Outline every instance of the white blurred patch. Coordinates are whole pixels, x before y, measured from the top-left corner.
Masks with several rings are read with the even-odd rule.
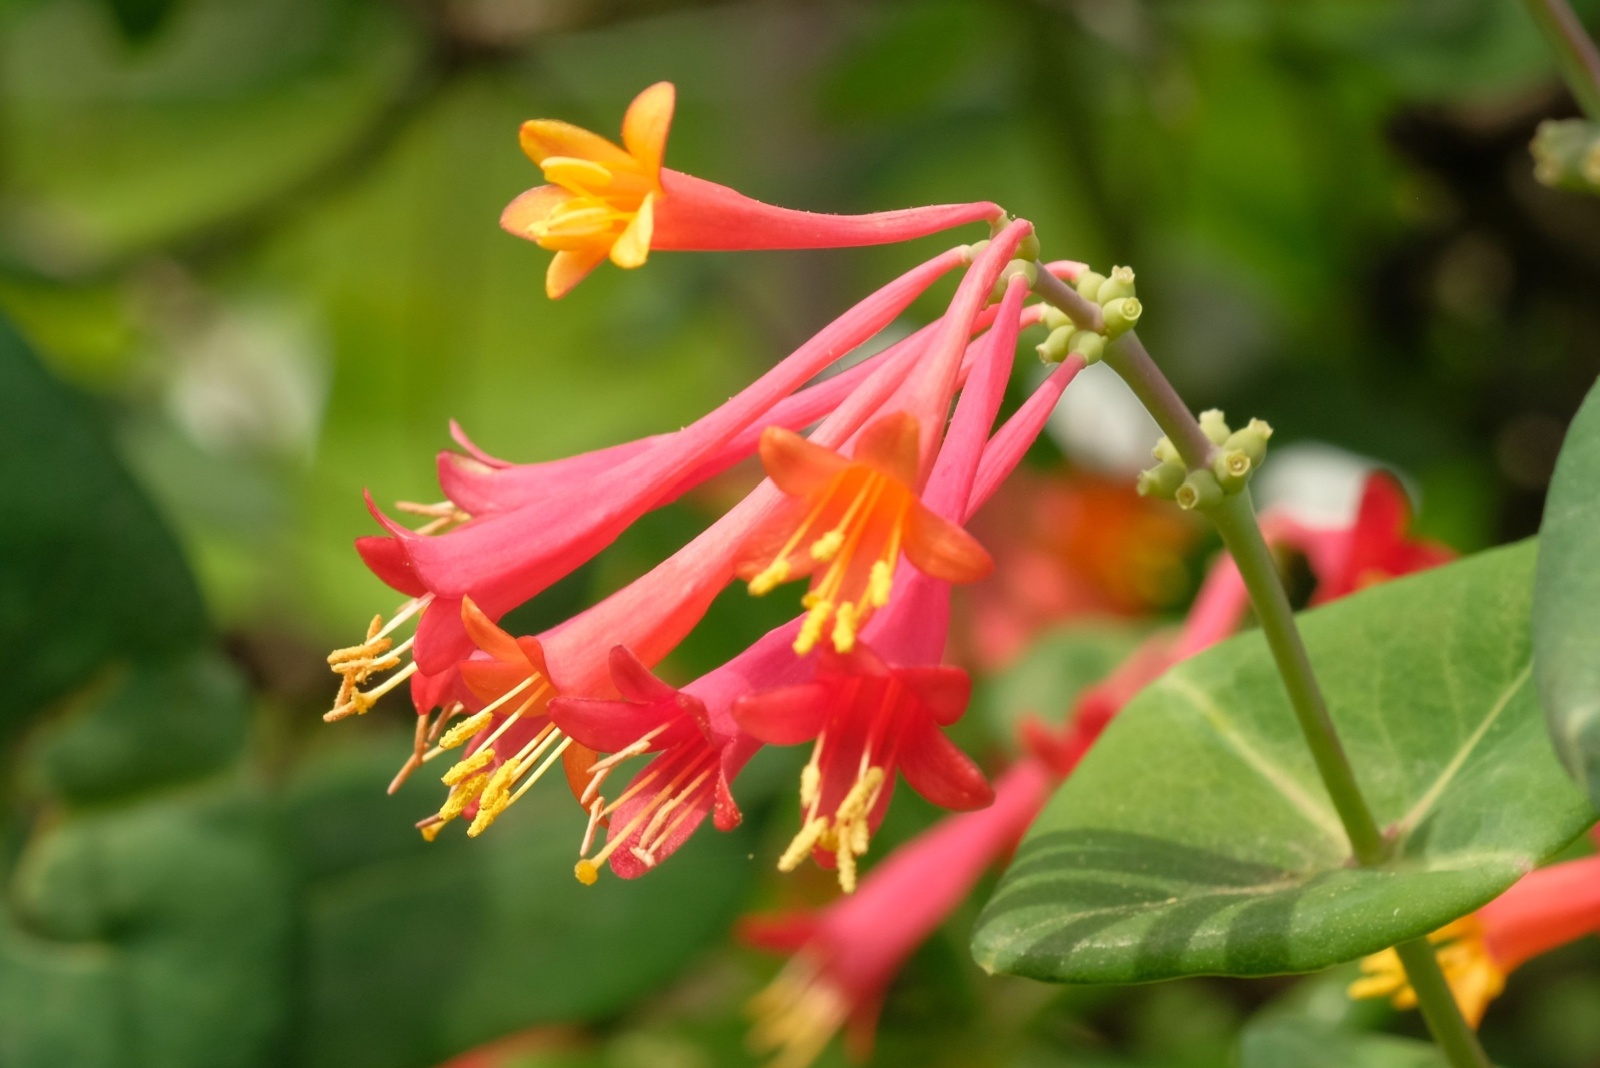
[[[1113,370],[1101,363],[1085,368],[1068,387],[1047,424],[1049,434],[1074,463],[1108,474],[1132,476],[1153,463],[1151,450],[1161,435],[1158,427],[1129,388]]]
[[[263,451],[308,458],[313,454],[327,393],[326,346],[310,315],[280,301],[249,300],[229,302],[207,313],[201,322],[189,324],[173,347],[174,374],[167,391],[167,404],[175,421],[202,447],[213,452]]]
[[[1267,461],[1252,482],[1252,493],[1258,509],[1274,508],[1310,525],[1329,527],[1346,526],[1353,521],[1358,510],[1365,480],[1369,473],[1381,465],[1374,459],[1324,443],[1306,442],[1269,450]]]

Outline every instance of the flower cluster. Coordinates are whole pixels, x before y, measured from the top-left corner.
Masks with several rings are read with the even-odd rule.
[[[1070,282],[1085,272],[1081,264],[1039,265],[1031,226],[984,202],[844,217],[780,209],[662,165],[675,92],[665,83],[646,88],[626,111],[620,145],[557,120],[525,123],[520,141],[547,181],[508,206],[501,225],[553,252],[546,290],[561,297],[604,259],[635,268],[654,250],[810,248],[904,241],[967,223],[988,222],[988,239],[947,249],[870,294],[725,403],[685,428],[558,460],[521,465],[490,456],[452,425],[458,448],[437,459],[443,502],[398,507],[425,520],[414,529],[367,502],[384,533],[356,541],[365,564],[406,599],[387,621],[375,618],[363,641],[328,657],[341,682],[329,720],[366,713],[382,696],[407,683],[416,715],[414,750],[391,787],[442,756],[442,804],[417,824],[430,841],[458,819],[477,837],[558,764],[588,818],[574,873],[589,884],[605,869],[629,879],[665,861],[707,818],[725,831],[741,821],[732,784],[762,745],[811,745],[800,781],[800,831],[776,863],[786,871],[813,857],[850,891],[899,778],[936,805],[980,809],[996,797],[985,775],[944,733],[965,711],[971,686],[963,670],[944,664],[952,587],[988,575],[993,560],[964,525],[1018,464],[1084,358],[1067,356],[1002,426],[996,423],[1021,331],[1047,317],[1028,297],[1041,273]],[[635,521],[748,457],[758,457],[767,478],[693,540],[604,601],[537,635],[508,634],[499,620],[602,551]],[[675,686],[653,673],[734,580],[759,597],[806,579],[794,618],[700,678]],[[943,276],[961,274],[942,316],[866,358],[852,361]]]

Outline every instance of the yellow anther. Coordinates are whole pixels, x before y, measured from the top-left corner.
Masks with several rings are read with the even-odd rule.
[[[547,181],[570,188],[574,186],[595,188],[609,185],[613,178],[612,172],[603,165],[591,160],[570,157],[552,156],[544,159],[540,165]]]
[[[818,816],[806,821],[799,832],[776,864],[779,871],[792,872],[811,851],[828,828],[828,821],[826,817]]]
[[[814,542],[810,548],[810,554],[813,559],[819,562],[824,562],[832,560],[844,543],[845,534],[841,531],[836,529],[828,532]]]
[[[492,719],[493,713],[485,709],[475,714],[448,730],[437,743],[440,749],[450,749],[459,746],[482,730]]]
[[[855,862],[855,857],[847,843],[842,848],[838,849],[835,854],[839,884],[842,891],[847,894],[853,894],[857,886],[857,874]]]
[[[445,825],[445,821],[441,820],[436,822],[426,823],[419,828],[421,834],[425,841],[430,842],[434,842]]]
[[[800,799],[802,807],[810,807],[817,799],[820,788],[820,770],[816,763],[809,763],[802,769],[800,785]]]
[[[440,825],[456,818],[478,796],[489,779],[488,773],[481,773],[453,786],[438,814]]]
[[[874,608],[881,608],[888,604],[892,588],[893,568],[892,562],[880,560],[873,563],[870,571],[865,600]]]
[[[483,789],[480,806],[494,806],[500,803],[507,793],[512,782],[518,776],[519,764],[514,758],[504,763],[493,772]]]
[[[576,878],[582,885],[591,886],[598,882],[599,870],[596,864],[587,859],[581,859],[575,863],[574,873]]]
[[[868,821],[863,818],[853,823],[851,829],[851,849],[858,855],[863,855],[868,851],[870,844],[870,826]]]
[[[487,829],[510,804],[509,798],[503,790],[493,798],[480,798],[479,808],[467,832],[468,837],[477,837]]]
[[[834,616],[834,626],[832,634],[832,642],[836,651],[842,654],[851,652],[855,644],[857,632],[857,611],[855,605],[847,603],[840,606]]]
[[[749,592],[755,596],[761,596],[789,580],[791,569],[787,558],[779,558],[749,581],[748,586]]]
[[[809,654],[815,647],[820,639],[826,624],[833,610],[833,604],[825,599],[820,599],[810,606],[806,617],[793,645],[795,652],[802,656]]]
[[[485,767],[494,759],[494,752],[492,748],[485,747],[449,768],[440,780],[446,785],[453,786]]]

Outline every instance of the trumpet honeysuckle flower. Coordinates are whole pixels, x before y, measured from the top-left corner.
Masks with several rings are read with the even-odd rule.
[[[988,202],[933,206],[855,216],[826,215],[781,208],[755,201],[724,186],[664,168],[663,161],[675,104],[675,86],[663,81],[641,91],[624,114],[621,145],[560,120],[530,120],[520,127],[521,148],[541,169],[547,184],[523,192],[502,212],[501,225],[508,232],[555,252],[545,280],[549,297],[561,298],[607,257],[620,268],[641,267],[652,250],[695,251],[847,247],[909,240],[968,223],[1001,218],[1001,208]]]
[[[1436,945],[1439,962],[1464,1017],[1476,1029],[1491,1001],[1503,991],[1508,975],[1529,960],[1600,929],[1600,855],[1541,868],[1529,874],[1489,904],[1433,933],[1429,939]],[[1361,964],[1363,976],[1348,987],[1351,998],[1388,997],[1398,1009],[1416,1008],[1417,998],[1393,949],[1366,957]]]
[[[448,822],[463,814],[471,819],[468,836],[477,836],[560,760],[576,793],[596,755],[555,727],[549,716],[549,703],[557,695],[540,642],[534,637],[513,638],[487,618],[469,599],[462,603],[464,627],[484,656],[464,659],[459,666],[461,680],[477,708],[439,737],[436,754],[465,744],[464,757],[448,769],[441,778],[450,791],[441,810],[418,825],[430,842]],[[439,722],[446,723],[451,713],[443,713]]]
[[[808,855],[837,868],[841,886],[849,893],[856,885],[856,858],[865,853],[890,801],[898,772],[926,799],[950,809],[969,809],[987,804],[993,796],[981,771],[942,732],[966,711],[971,682],[962,670],[940,664],[948,632],[950,583],[908,555],[895,599],[840,651],[839,633],[818,658],[813,676],[803,683],[741,698],[734,706],[734,717],[747,732],[769,744],[790,745],[813,741],[812,756],[801,776],[801,829],[779,861],[780,870],[792,870]],[[931,515],[965,516],[976,503],[970,497],[1013,358],[1025,285],[1010,284],[983,354],[963,390],[942,449],[928,481],[926,506]],[[1013,465],[1027,446],[1017,438],[1008,458]],[[815,617],[808,612],[801,637]]]
[[[784,684],[799,674],[800,664],[789,648],[797,622],[773,630],[734,659],[679,689],[661,681],[624,645],[611,649],[611,674],[620,699],[562,698],[553,703],[552,714],[560,727],[585,744],[609,755],[592,766],[581,799],[591,816],[575,871],[580,881],[593,884],[603,863],[621,878],[636,878],[661,863],[686,841],[710,813],[718,830],[730,830],[743,820],[729,786],[762,743],[741,730],[730,712],[734,700],[751,689]],[[627,760],[649,753],[657,754],[609,803],[601,792],[608,775]],[[605,846],[588,857],[598,825],[610,820]]]
[[[889,601],[901,553],[920,571],[950,582],[971,582],[986,575],[993,565],[986,551],[959,526],[926,507],[919,496],[934,460],[970,333],[1002,270],[1032,228],[1022,222],[1010,224],[975,259],[921,359],[887,406],[891,409],[862,433],[850,458],[779,428],[768,428],[761,437],[761,459],[770,479],[795,501],[752,535],[738,569],[753,595],[761,595],[795,578],[812,577],[804,603],[809,615],[795,642],[796,652],[808,654],[827,633],[836,651],[847,654],[865,622]],[[990,338],[1008,330],[1014,345],[1025,287],[1020,283],[1007,289],[1016,298],[1003,305]],[[984,444],[981,435],[968,454],[975,464]]]
[[[640,447],[619,462],[585,462],[544,472],[550,475],[548,491],[525,505],[469,521],[440,535],[412,531],[383,515],[368,498],[369,507],[389,535],[357,539],[357,549],[376,576],[411,598],[404,610],[405,618],[418,617],[414,635],[402,647],[412,660],[380,685],[391,688],[414,673],[424,677],[411,686],[420,711],[433,707],[422,702],[450,684],[446,680],[472,647],[461,621],[461,601],[470,597],[489,619],[496,619],[593,557],[637,518],[683,487],[684,480],[698,472],[710,476],[727,446],[820,371],[882,330],[934,281],[966,258],[959,248],[928,261],[863,300],[762,377],[706,417],[653,446]],[[344,679],[331,719],[366,711],[376,697],[358,686],[401,651],[388,636],[397,621],[373,630],[364,643],[336,652],[329,663]],[[883,399],[898,380],[898,361],[918,355],[909,350],[886,362],[880,359],[838,406],[861,419],[871,414],[857,398]],[[832,443],[840,443],[861,424],[857,420]]]
[[[846,1026],[851,1054],[862,1060],[869,1054],[880,1007],[891,980],[914,950],[936,929],[968,894],[987,868],[1010,852],[1046,801],[1056,777],[1042,761],[1025,757],[998,779],[990,806],[947,818],[900,848],[866,878],[858,892],[814,912],[749,918],[740,925],[742,939],[759,947],[794,955],[771,985],[753,1000],[751,1046],[759,1052],[775,1054],[772,1068],[803,1068],[814,1060],[835,1033]]]

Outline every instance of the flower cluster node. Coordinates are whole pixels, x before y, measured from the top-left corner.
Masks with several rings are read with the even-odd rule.
[[[1600,124],[1586,119],[1549,120],[1541,122],[1530,145],[1534,161],[1534,175],[1539,182],[1548,186],[1575,192],[1600,193]]]
[[[1188,469],[1171,440],[1163,436],[1152,451],[1158,465],[1140,472],[1137,484],[1139,494],[1173,500],[1186,510],[1210,508],[1243,489],[1265,458],[1267,443],[1273,433],[1270,425],[1259,419],[1252,419],[1245,427],[1235,431],[1230,428],[1221,410],[1211,409],[1201,413],[1198,420],[1201,431],[1213,447],[1207,467],[1194,470]]]

